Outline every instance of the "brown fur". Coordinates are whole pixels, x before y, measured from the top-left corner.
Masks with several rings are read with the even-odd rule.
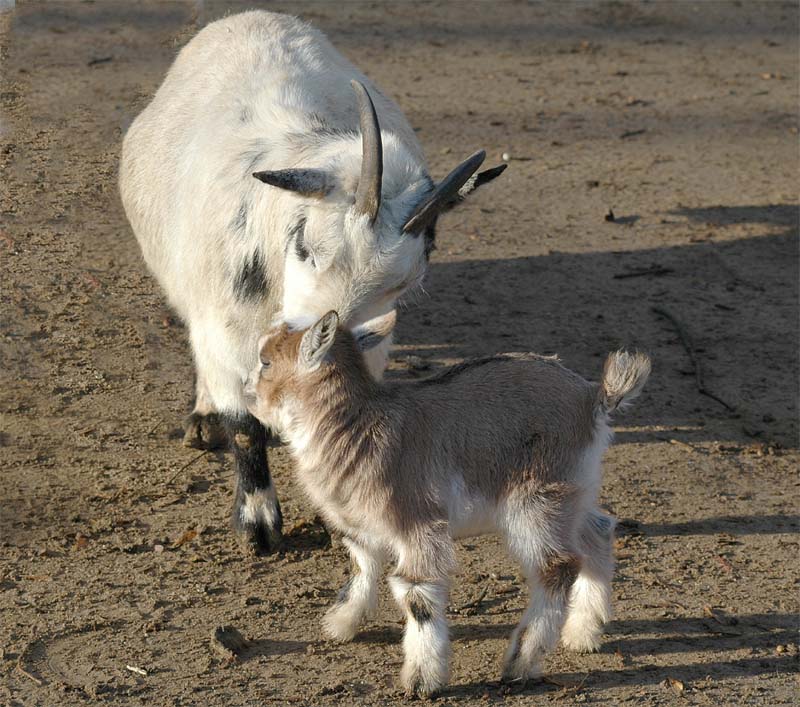
[[[448,481],[452,468],[462,472],[467,493],[498,502],[527,488],[527,494],[569,494],[561,485],[571,478],[581,450],[593,439],[593,411],[597,388],[551,359],[532,355],[506,355],[482,361],[480,367],[464,366],[435,378],[436,386],[427,381],[378,384],[369,376],[350,331],[340,329],[325,362],[312,372],[300,370],[297,360],[302,333],[284,325],[269,336],[261,350],[261,359],[271,363],[256,383],[256,395],[265,407],[277,408],[289,390],[308,427],[314,431],[314,446],[319,452],[307,474],[335,509],[324,504],[322,513],[345,533],[359,527],[364,516],[380,517],[411,544],[438,550],[418,554],[443,560],[404,569],[406,575],[425,579],[446,574],[452,561],[447,525]]]
[[[503,675],[514,680],[538,675],[540,657],[555,645],[569,605],[577,608],[567,639],[579,649],[596,647],[600,628],[609,613],[611,521],[596,509],[601,456],[609,440],[607,411],[641,389],[650,366],[646,357],[631,359],[616,353],[613,373],[602,389],[563,367],[556,359],[527,354],[507,354],[468,362],[423,381],[380,384],[371,379],[358,346],[367,348],[392,328],[394,315],[384,315],[352,332],[335,328],[339,317],[331,311],[304,333],[282,326],[266,336],[260,355],[267,368],[252,373],[248,390],[254,401],[249,410],[265,424],[275,425],[288,440],[301,484],[328,522],[342,532],[361,569],[341,600],[326,614],[326,628],[333,637],[348,641],[374,601],[378,559],[390,554],[396,561],[395,575],[388,580],[394,596],[406,614],[405,653],[402,679],[407,690],[429,694],[446,682],[449,649],[446,620],[448,577],[455,565],[453,537],[500,530],[531,581],[531,601],[507,651]],[[591,590],[572,591],[579,572]],[[598,579],[584,578],[582,559]]]
[[[573,584],[580,570],[581,564],[580,559],[573,555],[554,555],[549,558],[547,563],[541,571],[541,578],[542,586],[549,592],[554,595],[559,594],[566,596]]]

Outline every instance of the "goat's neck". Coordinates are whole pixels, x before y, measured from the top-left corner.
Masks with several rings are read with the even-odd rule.
[[[368,460],[359,458],[355,452],[360,446],[361,440],[366,437],[376,437],[376,428],[385,426],[385,411],[380,401],[382,387],[367,376],[355,379],[335,374],[329,376],[298,404],[292,414],[287,436],[293,458],[300,468],[313,469],[315,474],[325,473],[326,469],[337,473],[356,464],[362,464]]]

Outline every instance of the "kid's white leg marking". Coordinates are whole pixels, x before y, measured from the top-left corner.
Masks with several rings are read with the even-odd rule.
[[[528,583],[530,590],[529,604],[518,627],[514,631],[504,658],[503,679],[507,681],[524,680],[541,676],[541,659],[556,646],[566,617],[567,597],[578,570],[579,564],[577,558],[567,555],[552,558],[547,566],[541,567],[537,573],[532,573]]]
[[[574,584],[570,595],[568,616],[562,631],[562,642],[568,649],[579,652],[591,652],[599,650],[603,626],[611,619],[610,594],[610,584],[597,579],[588,573],[582,571]]]
[[[612,617],[611,600],[611,584],[614,566],[613,553],[613,535],[614,519],[596,510],[590,513],[581,536],[581,549],[584,554],[583,566],[570,592],[568,616],[562,632],[562,643],[569,649],[581,652],[592,652],[599,648],[603,627]]]
[[[447,623],[445,615],[449,588],[445,579],[432,582],[413,582],[398,576],[391,576],[389,582],[394,597],[406,615],[406,625],[403,643],[405,658],[400,679],[407,695],[430,696],[446,684],[449,676],[450,648]]]
[[[374,614],[377,603],[377,589],[385,558],[383,552],[367,549],[346,537],[343,542],[346,546],[357,569],[340,591],[337,601],[327,612],[323,620],[323,630],[332,638],[342,641],[349,641],[354,637],[361,622]]]

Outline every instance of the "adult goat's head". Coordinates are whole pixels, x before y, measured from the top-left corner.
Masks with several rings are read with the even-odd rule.
[[[468,158],[438,184],[432,182],[420,158],[392,130],[382,131],[373,101],[363,83],[351,81],[357,101],[360,132],[328,127],[323,116],[313,116],[317,123],[307,136],[299,136],[295,158],[303,167],[254,172],[253,176],[266,184],[292,194],[295,198],[289,209],[294,213],[287,234],[283,290],[283,317],[288,320],[314,320],[327,310],[336,309],[348,327],[390,310],[399,296],[422,280],[432,246],[437,217],[463,200],[475,188],[495,178],[505,169],[505,165],[477,173],[486,155],[481,151]]]

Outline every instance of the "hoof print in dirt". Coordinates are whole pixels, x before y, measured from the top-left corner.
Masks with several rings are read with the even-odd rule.
[[[302,520],[290,527],[286,535],[286,540],[292,550],[298,551],[303,550],[311,551],[318,550],[324,550],[331,547],[331,537],[327,529],[319,517],[315,517],[312,521]]]
[[[235,627],[227,625],[216,628],[214,634],[214,645],[220,654],[229,662],[234,662],[240,659],[247,650],[250,644]]]
[[[217,412],[204,415],[195,412],[188,416],[184,423],[184,429],[183,446],[204,450],[212,450],[225,448],[228,442],[224,427]]]

